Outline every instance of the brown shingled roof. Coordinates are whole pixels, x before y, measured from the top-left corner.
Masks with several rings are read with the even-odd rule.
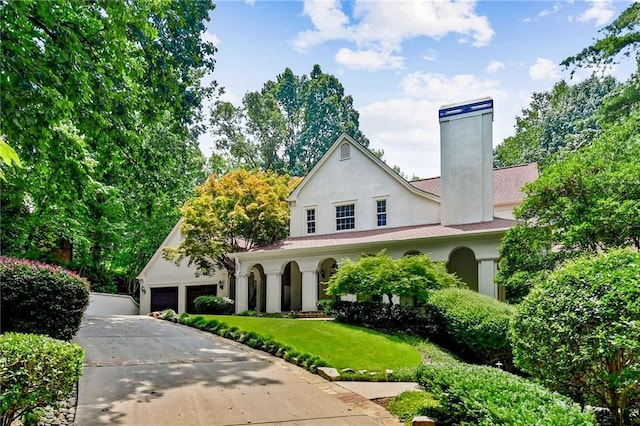
[[[526,183],[534,181],[538,176],[537,166],[535,162],[528,164],[498,169],[494,169],[493,174],[494,204],[498,204],[522,201],[524,195],[521,190],[522,186]],[[441,195],[441,182],[439,176],[434,178],[424,179],[410,182],[411,185],[423,191],[439,196]]]
[[[372,230],[345,232],[300,237],[288,238],[268,246],[254,248],[248,252],[254,253],[275,250],[283,250],[348,245],[354,244],[386,242],[444,237],[493,231],[506,230],[512,226],[515,222],[509,219],[495,218],[490,222],[483,222],[472,224],[449,226],[444,226],[440,224],[433,224],[409,226],[392,228],[380,228]]]

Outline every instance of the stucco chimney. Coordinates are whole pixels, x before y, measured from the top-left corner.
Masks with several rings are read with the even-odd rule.
[[[448,105],[443,105],[439,111],[441,159],[441,224],[446,225],[453,225],[482,222],[493,220],[493,190],[492,173],[493,155],[492,140],[493,100],[489,97]]]

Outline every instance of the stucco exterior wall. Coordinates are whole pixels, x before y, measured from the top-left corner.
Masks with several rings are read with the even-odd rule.
[[[188,258],[186,258],[178,265],[163,258],[162,253],[162,248],[167,246],[174,247],[178,246],[182,238],[177,224],[138,277],[140,284],[140,314],[144,315],[150,313],[151,307],[151,288],[178,287],[178,313],[184,312],[186,308],[186,290],[188,286],[201,285],[217,285],[222,282],[222,288],[217,287],[217,295],[229,297],[230,285],[226,270],[218,270],[211,276],[197,275],[195,266],[188,266]]]
[[[139,305],[129,296],[91,292],[89,305],[84,315],[89,316],[118,315],[139,315]]]
[[[307,236],[306,210],[313,207],[316,212],[316,234],[327,234],[345,231],[336,231],[336,205],[347,204],[355,204],[355,228],[347,231],[357,231],[377,229],[376,200],[386,199],[387,209],[387,227],[394,227],[433,223],[438,223],[440,218],[439,204],[415,193],[410,191],[386,171],[374,164],[372,160],[355,147],[351,146],[349,159],[341,159],[341,149],[334,150],[331,154],[298,194],[294,204],[291,208],[290,237]]]

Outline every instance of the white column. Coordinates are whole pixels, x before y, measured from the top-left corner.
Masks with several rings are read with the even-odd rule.
[[[186,312],[186,286],[183,284],[179,284],[178,287],[178,313],[181,313]]]
[[[317,272],[316,270],[309,270],[305,271],[302,271],[302,311],[313,311],[317,310],[318,285]]]
[[[151,295],[151,290],[148,285],[145,284],[143,280],[140,280],[140,312],[139,310],[140,315],[146,315],[150,313]]]
[[[279,271],[277,272],[270,272],[266,274],[266,313],[274,313],[281,312],[281,292],[282,288],[281,281],[281,275]]]
[[[248,308],[248,278],[247,274],[241,273],[237,273],[236,276],[235,303],[236,302],[235,308],[235,312],[238,313],[246,311]]]
[[[478,261],[478,289],[479,293],[498,299],[498,294],[497,285],[493,282],[496,274],[496,263],[495,259],[483,259]]]

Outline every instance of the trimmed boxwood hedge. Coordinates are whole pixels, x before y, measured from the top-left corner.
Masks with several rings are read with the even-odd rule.
[[[455,363],[450,364],[433,364],[421,366],[417,374],[418,383],[438,400],[438,405],[425,408],[427,414],[436,418],[439,425],[572,425],[596,425],[594,413],[588,409],[582,410],[579,405],[562,395],[552,392],[540,385],[518,376],[492,367]]]
[[[350,302],[346,301],[327,300],[318,304],[320,308],[334,317],[335,321],[348,324],[358,325],[386,332],[392,332],[399,331],[405,333],[426,337],[433,335],[437,332],[436,322],[430,311],[423,308],[404,304],[396,304],[392,305],[371,301]]]
[[[24,415],[32,414],[36,408],[41,408],[55,403],[68,397],[73,390],[81,374],[84,351],[79,345],[65,342],[40,335],[13,333],[0,334],[0,425],[10,424]]]
[[[88,281],[73,272],[61,267],[32,261],[7,257],[0,257],[1,328],[3,332],[12,331],[21,333],[42,334],[61,340],[71,340],[78,331],[84,313],[89,303],[90,287]]]
[[[513,312],[512,306],[471,290],[456,288],[448,288],[432,292],[424,308],[433,314],[440,329],[435,337],[436,342],[449,348],[465,359],[477,363],[493,365],[499,362],[503,364],[505,368],[511,369],[513,364],[511,347],[508,337],[509,322]]]

